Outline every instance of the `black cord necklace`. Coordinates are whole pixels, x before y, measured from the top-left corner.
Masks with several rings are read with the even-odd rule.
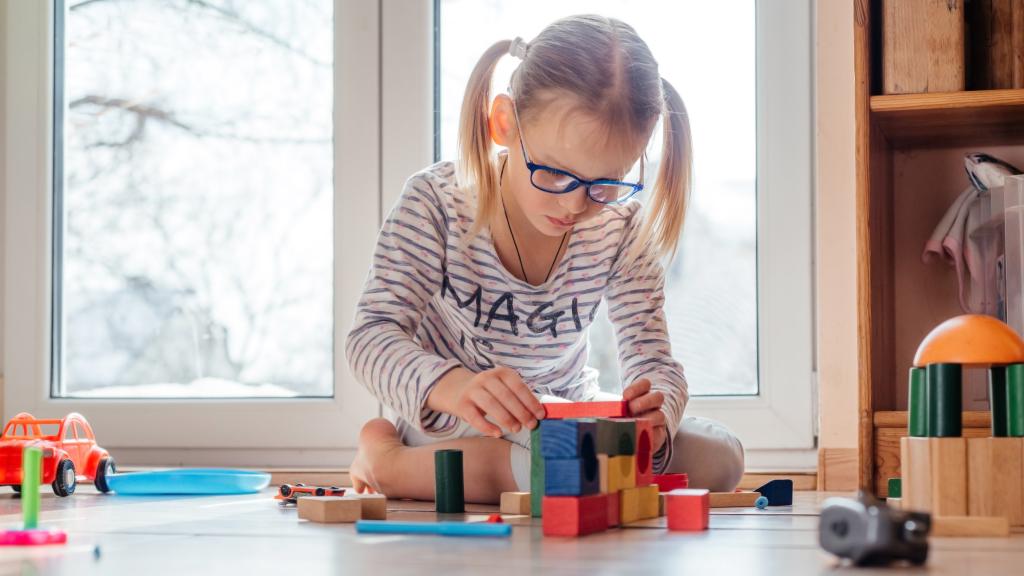
[[[530,282],[525,270],[522,257],[513,232],[504,199],[499,189],[504,214],[508,228],[520,265],[522,275],[524,280],[528,283]],[[562,248],[570,232],[566,232],[563,236],[552,260],[551,264],[542,284],[546,283],[549,279]],[[507,157],[502,163],[499,179],[499,188],[503,180],[503,176]]]

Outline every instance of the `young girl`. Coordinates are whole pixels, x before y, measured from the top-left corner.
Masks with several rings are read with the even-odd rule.
[[[565,18],[550,25],[528,44],[519,39],[495,43],[480,59],[468,83],[461,113],[458,167],[444,161],[412,176],[381,231],[368,281],[345,346],[352,373],[398,416],[397,426],[381,418],[365,424],[351,474],[356,491],[373,490],[398,498],[434,499],[433,451],[452,447],[464,451],[465,498],[472,502],[495,503],[503,491],[529,491],[529,432],[544,414],[540,400],[601,400],[596,371],[588,367],[588,330],[601,300],[605,301],[616,332],[625,399],[634,415],[651,418],[655,424],[654,472],[687,472],[692,486],[731,491],[743,472],[743,451],[738,441],[719,423],[683,416],[688,390],[682,367],[672,356],[663,310],[663,272],[659,259],[674,253],[682,228],[690,184],[691,158],[689,123],[681,97],[661,76],[650,50],[631,27],[615,19],[589,15]],[[660,118],[664,126],[663,149],[646,214],[632,197],[644,187],[645,149]],[[520,59],[507,91],[491,100],[490,89],[495,64],[506,54]]]

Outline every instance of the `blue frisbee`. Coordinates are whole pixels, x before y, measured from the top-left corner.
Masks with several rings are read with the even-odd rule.
[[[116,493],[122,495],[223,495],[256,493],[268,486],[271,478],[270,474],[262,472],[245,470],[212,468],[186,468],[122,473],[109,476],[107,480],[109,487]]]

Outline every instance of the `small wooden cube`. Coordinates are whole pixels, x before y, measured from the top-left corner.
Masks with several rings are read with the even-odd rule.
[[[636,436],[636,427],[635,420],[630,418],[621,418],[609,419],[597,419],[597,453],[603,453],[609,456],[630,455],[635,454]]]
[[[362,515],[362,505],[359,498],[351,496],[325,496],[321,497],[313,496],[305,496],[297,499],[298,518],[321,523],[347,523],[354,522],[360,519]]]
[[[968,438],[968,512],[970,516],[1006,516],[1011,526],[1024,526],[1024,476],[1024,438],[998,437]]]
[[[593,418],[605,417],[610,418],[630,416],[628,402],[624,400],[614,401],[574,402],[555,402],[543,404],[546,419]]]
[[[608,463],[609,457],[605,454],[597,454],[598,463],[599,485],[599,493],[609,493],[608,474]]]
[[[567,419],[565,420],[542,420],[539,425],[541,438],[541,453],[544,459],[565,459],[594,458],[597,453],[596,448],[597,421],[590,419]]]
[[[659,496],[658,485],[649,485],[636,488],[638,492],[639,514],[640,519],[648,519],[657,518],[659,514],[658,506]]]
[[[605,530],[608,525],[608,513],[607,494],[594,494],[586,496],[544,496],[543,501],[542,523],[544,536],[581,536]]]
[[[361,519],[368,520],[387,520],[387,499],[385,495],[381,494],[364,494],[358,496],[361,506]]]
[[[653,426],[651,420],[644,418],[638,418],[636,421],[636,449],[635,453],[636,463],[636,486],[644,486],[653,484]]]
[[[620,525],[626,525],[635,522],[640,519],[640,492],[637,487],[621,489],[619,493],[620,501]]]
[[[688,488],[688,475],[684,473],[679,474],[657,474],[653,476],[653,483],[657,485],[660,492],[668,492],[672,490]]]
[[[608,527],[610,528],[620,526],[620,508],[621,502],[619,493],[607,494],[608,512]]]
[[[668,521],[668,531],[699,531],[706,530],[709,525],[709,516],[710,504],[709,491],[705,489],[683,489],[672,491],[666,494],[666,505]]]
[[[608,465],[607,472],[608,476],[607,489],[607,493],[614,493],[627,488],[632,488],[636,486],[636,471],[635,456],[622,455],[608,458]]]
[[[597,458],[593,455],[589,458],[567,459],[549,459],[545,461],[545,496],[578,496],[599,493],[600,487]],[[543,442],[548,442],[546,437]]]
[[[503,492],[500,498],[500,511],[503,514],[516,515],[531,515],[531,492]]]

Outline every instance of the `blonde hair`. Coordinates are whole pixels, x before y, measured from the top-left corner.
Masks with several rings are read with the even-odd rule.
[[[668,81],[660,77],[657,64],[647,45],[630,26],[616,19],[593,15],[580,15],[560,19],[547,27],[525,47],[516,39],[516,52],[523,59],[511,77],[510,86],[520,119],[536,117],[547,103],[561,95],[570,95],[578,101],[577,110],[602,121],[607,141],[622,138],[629,145],[646,145],[659,118],[663,120],[663,146],[659,169],[649,200],[635,253],[652,252],[659,256],[675,255],[685,219],[692,178],[692,149],[689,123],[684,101]],[[488,122],[493,72],[500,58],[508,53],[513,41],[503,39],[486,50],[474,68],[466,88],[461,114],[459,133],[459,176],[463,185],[476,188],[478,197],[477,216],[471,235],[487,222],[493,222],[500,209],[498,171]]]

